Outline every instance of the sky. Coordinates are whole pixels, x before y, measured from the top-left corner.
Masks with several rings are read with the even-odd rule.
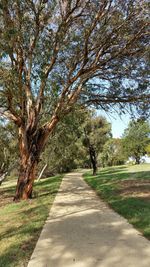
[[[107,114],[104,112],[100,112],[102,111],[98,112],[100,116],[101,115],[102,115],[106,117],[107,121],[109,121],[111,123],[112,127],[112,133],[114,138],[120,138],[122,135],[125,129],[126,127],[127,129],[130,119],[130,115],[128,114],[123,115],[120,117],[117,113]]]

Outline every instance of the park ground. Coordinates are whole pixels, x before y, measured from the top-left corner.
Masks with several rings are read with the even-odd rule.
[[[43,179],[39,182],[35,184],[33,199],[28,201],[23,201],[19,203],[13,203],[13,198],[15,190],[16,180],[11,180],[4,182],[0,188],[0,253],[0,267],[22,267],[27,266],[27,263],[31,255],[37,241],[42,228],[49,213],[50,208],[53,202],[61,182],[63,176],[58,176],[52,177],[45,179]]]
[[[13,203],[12,200],[15,188],[15,181],[11,180],[4,182],[0,189],[0,237],[1,241],[0,246],[0,266],[5,267],[21,267],[26,266],[40,233],[44,223],[48,215],[51,206],[53,202],[62,179],[62,176],[57,176],[41,180],[40,182],[35,184],[34,194],[34,198],[26,203],[26,200],[19,203]],[[146,165],[132,166],[122,166],[106,168],[100,170],[97,176],[93,177],[89,172],[84,175],[86,182],[91,185],[104,200],[114,209],[123,216],[129,220],[136,228],[142,232],[144,236],[150,239],[150,164],[144,164]]]
[[[143,165],[122,166],[107,168],[105,168],[99,171],[97,176],[93,177],[90,173],[84,175],[85,180],[97,193],[102,198],[117,212],[124,217],[140,231],[141,231],[144,236],[150,240],[150,164],[141,164]]]

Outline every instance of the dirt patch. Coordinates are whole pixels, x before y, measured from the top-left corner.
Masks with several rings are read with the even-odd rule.
[[[3,207],[8,204],[13,202],[13,195],[10,195],[5,191],[0,190],[0,207]]]
[[[121,196],[128,197],[133,197],[145,199],[150,200],[150,181],[142,179],[138,180],[139,179],[135,179],[133,180],[127,180],[121,181],[119,185],[120,185],[119,193]]]

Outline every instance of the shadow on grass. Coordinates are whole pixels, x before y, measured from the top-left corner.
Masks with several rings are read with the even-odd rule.
[[[45,178],[40,180],[39,182],[37,181],[36,180],[35,186],[37,186],[37,187],[41,185],[42,184],[44,186],[48,186],[46,185],[50,186],[50,184],[52,184],[57,183],[61,176],[62,179],[63,175],[60,175],[58,176]]]
[[[38,238],[34,236],[32,237],[33,236],[29,237],[27,241],[21,240],[17,241],[16,243],[9,246],[5,251],[5,252],[0,255],[0,266],[3,267],[8,267],[23,266],[27,266],[27,263],[30,258],[36,242]]]
[[[112,174],[119,173],[123,171],[127,170],[127,166],[123,165],[125,166],[120,166],[116,168],[116,167],[107,168],[101,169],[100,173],[103,174],[107,174],[105,175],[110,174]]]
[[[148,170],[143,171],[143,170],[133,171],[132,167],[129,168],[125,166],[119,167],[108,168],[100,171],[97,176],[93,176],[88,173],[84,175],[86,182],[105,200],[106,200],[111,207],[120,214],[129,220],[130,224],[131,223],[142,232],[143,232],[144,236],[150,239],[150,171]]]
[[[57,188],[58,184],[62,178],[63,177],[59,175],[59,176],[44,178],[46,179],[42,179],[38,182],[35,181],[35,184],[33,190],[33,199],[39,198],[50,195],[55,195],[57,192]],[[16,186],[14,185],[8,187],[0,187],[0,207],[3,206],[7,205],[8,203],[12,203],[15,194],[15,190]]]
[[[3,239],[7,239],[15,236],[16,238],[21,236],[23,240],[23,238],[27,235],[31,235],[31,237],[33,233],[38,232],[41,230],[41,226],[38,224],[41,222],[41,218],[40,218],[35,221],[35,220],[32,222],[28,222],[28,224],[26,220],[26,224],[22,225],[18,227],[18,226],[8,228],[5,232],[0,235],[0,239],[2,240]]]
[[[42,229],[42,227],[41,220],[43,223],[43,218],[45,221],[46,217],[40,216],[42,217],[37,219],[35,218],[30,219],[34,221],[24,221],[24,224],[18,227],[18,226],[8,228],[5,232],[0,235],[0,239],[2,240],[4,244],[8,242],[9,245],[7,245],[5,250],[0,256],[0,266],[5,267],[9,267],[9,266],[13,267],[18,266],[27,266],[27,264],[26,264],[30,257],[34,248],[36,242]],[[31,213],[37,211],[37,208],[33,209],[31,209]],[[26,215],[25,213],[24,211],[24,215]]]
[[[149,246],[148,242],[144,239],[140,239],[138,235],[134,233],[131,227],[124,223],[120,216],[110,216],[108,207],[103,213],[99,209],[91,208],[89,206],[89,201],[87,204],[87,199],[85,196],[84,201],[89,210],[76,213],[77,210],[71,214],[69,212],[68,201],[66,201],[66,206],[67,216],[60,217],[53,221],[54,220],[48,222],[48,226],[42,233],[40,242],[37,247],[38,255],[33,255],[31,263],[33,267],[38,262],[39,266],[51,266],[58,267],[65,266],[79,266],[81,262],[81,266],[91,267],[108,266],[112,267],[123,266],[136,266],[149,267],[149,256],[148,252]],[[76,200],[71,204],[76,206]],[[85,207],[85,204],[80,206],[81,209]]]
[[[7,198],[13,197],[15,186],[5,188],[1,188],[2,195],[2,199],[5,203],[0,209],[1,216],[0,223],[0,238],[1,242],[0,246],[1,248],[0,262],[0,266],[5,267],[27,266],[27,262],[30,257],[36,242],[38,238],[44,223],[49,213],[49,210],[52,204],[60,184],[62,176],[56,176],[58,177],[48,178],[35,183],[34,190],[36,193],[35,197],[31,200],[27,201],[22,201],[17,203],[13,203],[12,198],[10,203],[7,202]]]
[[[0,194],[2,195],[6,195],[4,194],[10,195],[14,194],[15,188],[15,186],[10,186],[12,187],[4,188],[0,188]]]
[[[103,169],[99,171],[97,175],[96,176],[92,176],[92,174],[87,173],[83,176],[89,180],[95,180],[99,182],[100,179],[102,184],[102,182],[106,183],[105,182],[117,181],[131,179],[150,179],[150,171],[146,171],[128,172],[128,168],[123,166],[124,167],[111,168],[103,170]]]
[[[121,215],[128,219],[130,223],[131,223],[138,229],[142,232],[144,233],[142,234],[150,240],[150,201],[148,201],[141,199],[129,197],[128,198],[115,200],[111,200],[109,203],[111,206],[113,208]]]

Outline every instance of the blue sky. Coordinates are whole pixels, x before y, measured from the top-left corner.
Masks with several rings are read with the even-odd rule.
[[[102,115],[106,117],[107,121],[109,121],[112,125],[112,133],[114,138],[116,138],[121,137],[123,133],[125,128],[127,128],[130,120],[130,116],[131,115],[127,114],[120,116],[116,113],[114,113],[116,112],[107,114],[104,112],[100,112],[102,111],[98,112],[100,116],[101,115]]]
[[[107,116],[106,116],[108,121],[110,121],[112,125],[112,131],[113,137],[117,138],[122,136],[122,135],[124,131],[126,127],[127,129],[130,119],[129,115],[124,115],[120,118],[117,114],[115,117],[116,118],[111,118]]]

